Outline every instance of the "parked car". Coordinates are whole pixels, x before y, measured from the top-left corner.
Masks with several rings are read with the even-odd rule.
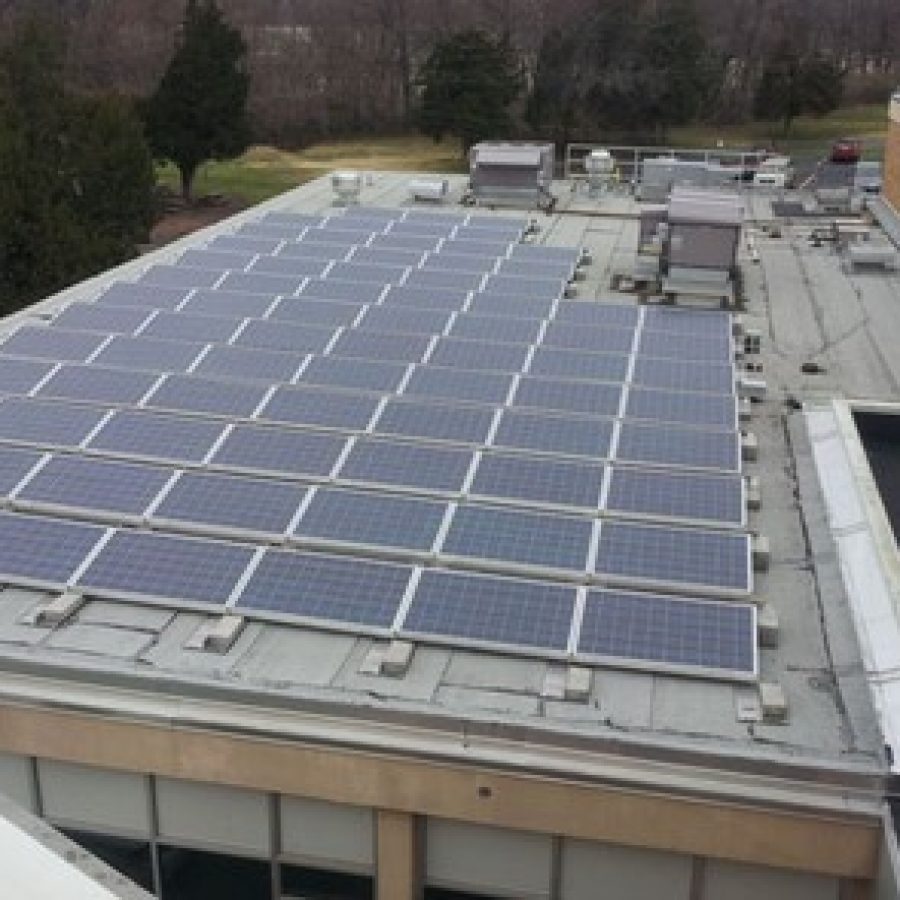
[[[830,157],[830,161],[836,163],[851,164],[856,163],[861,159],[863,146],[862,141],[856,138],[841,138],[832,145]]]

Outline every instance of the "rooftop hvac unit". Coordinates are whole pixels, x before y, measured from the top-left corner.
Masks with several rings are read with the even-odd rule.
[[[449,191],[449,183],[447,179],[435,178],[418,178],[409,182],[409,190],[411,199],[415,201],[425,201],[440,202],[445,199]]]
[[[348,171],[335,172],[332,176],[332,186],[335,194],[338,200],[346,205],[357,203],[362,190],[362,177],[360,173]]]
[[[475,202],[492,204],[505,203],[543,207],[550,207],[554,200],[551,191],[554,172],[555,152],[552,144],[482,142],[473,146],[470,151],[470,185]]]

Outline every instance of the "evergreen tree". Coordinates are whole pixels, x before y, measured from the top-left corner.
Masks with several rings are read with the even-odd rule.
[[[423,90],[419,122],[422,131],[437,141],[448,135],[459,137],[464,154],[475,143],[483,139],[508,137],[513,127],[509,107],[521,92],[523,85],[522,75],[515,54],[507,43],[496,41],[476,29],[455,34],[435,45],[421,70],[419,80]]]
[[[170,160],[179,168],[183,196],[189,200],[195,174],[201,164],[210,159],[226,159],[240,155],[248,145],[250,135],[245,112],[250,79],[244,68],[246,45],[238,30],[227,23],[213,0],[188,0],[177,49],[155,92],[146,103],[144,111],[151,146],[157,156]]]

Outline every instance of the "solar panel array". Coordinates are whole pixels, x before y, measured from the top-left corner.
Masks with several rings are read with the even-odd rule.
[[[88,302],[72,303],[48,325],[24,325],[0,343],[0,488],[9,510],[0,515],[0,580],[150,602],[239,611],[367,634],[411,635],[436,642],[740,679],[756,674],[751,554],[746,524],[729,315],[565,299],[579,260],[576,250],[524,243],[525,221],[498,217],[358,208],[324,218],[273,212],[184,253],[174,263],[150,265],[136,282],[116,282]]]

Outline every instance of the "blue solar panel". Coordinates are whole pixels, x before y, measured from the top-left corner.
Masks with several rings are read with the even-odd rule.
[[[230,417],[250,417],[262,401],[266,392],[266,387],[249,383],[216,380],[193,376],[169,375],[146,401],[146,405],[157,408],[209,414]]]
[[[438,533],[445,511],[445,504],[434,501],[338,489],[319,489],[302,518],[295,532],[300,537],[344,544],[368,545],[386,549],[403,549],[424,552],[430,550]]]
[[[273,303],[276,295],[257,294],[235,291],[199,290],[187,301],[182,309],[186,313],[226,317],[262,317]]]
[[[404,394],[492,404],[503,404],[511,386],[513,376],[507,373],[479,371],[471,372],[459,369],[425,366],[417,367],[404,390]]]
[[[282,242],[280,238],[273,238],[231,235],[218,235],[207,245],[207,249],[222,252],[245,252],[263,254],[273,253]]]
[[[554,322],[549,325],[544,335],[543,346],[592,352],[615,353],[630,353],[633,341],[633,330],[626,328],[611,328],[572,324],[559,324]]]
[[[615,467],[607,500],[607,508],[614,511],[648,516],[703,521],[728,525],[742,525],[744,521],[744,506],[742,481],[739,476],[725,476],[658,472],[640,468],[632,469]]]
[[[561,323],[584,325],[599,327],[610,327],[632,329],[636,326],[639,313],[639,307],[592,301],[578,300],[569,300],[562,302],[558,305],[554,321]]]
[[[479,444],[485,441],[490,430],[494,416],[493,410],[481,407],[451,406],[395,400],[390,400],[374,426],[377,433]]]
[[[470,295],[467,289],[410,287],[405,285],[398,287],[391,287],[384,297],[383,304],[387,307],[393,306],[412,307],[423,309],[451,311],[461,309]]]
[[[225,604],[253,556],[252,548],[229,543],[131,531],[116,532],[78,581],[79,587],[95,592],[100,591],[117,596],[127,595]]]
[[[276,238],[282,240],[296,240],[307,227],[304,223],[292,223],[256,221],[243,223],[235,234],[242,237],[261,237]]]
[[[133,306],[120,306],[104,303],[74,303],[63,310],[53,319],[52,326],[108,333],[131,333],[148,318],[151,313],[150,309]]]
[[[0,401],[0,439],[49,446],[74,447],[85,439],[101,420],[107,411],[101,408],[78,406],[28,399],[8,398]]]
[[[358,442],[351,451],[339,474],[340,480],[352,480],[364,483],[395,485],[426,490],[457,492],[462,489],[473,454],[468,450],[443,448],[399,442],[369,440]]]
[[[238,425],[229,435],[211,460],[214,465],[259,472],[317,476],[327,476],[334,466],[345,444],[345,438],[333,435],[275,428]]]
[[[291,228],[301,230],[308,227],[317,227],[321,225],[324,220],[322,216],[301,213],[269,212],[260,221],[267,225],[273,225]]]
[[[460,313],[454,321],[449,333],[451,337],[488,341],[530,344],[536,340],[542,324],[542,319],[512,318],[500,316],[485,316]]]
[[[321,352],[333,337],[334,329],[309,325],[295,324],[278,321],[255,320],[250,322],[243,330],[235,341],[236,346],[293,352]]]
[[[372,306],[367,309],[360,323],[361,328],[387,332],[404,332],[424,334],[432,334],[442,332],[449,319],[450,313],[441,310],[419,309],[412,309],[399,306]]]
[[[203,343],[214,342],[226,342],[236,331],[242,320],[238,317],[200,314],[196,315],[186,312],[175,313],[162,311],[141,332],[141,336],[155,338]]]
[[[81,331],[69,331],[61,328],[38,326],[24,326],[16,331],[0,345],[1,353],[50,360],[55,362],[63,360],[72,361],[84,361],[97,349],[107,336]]]
[[[525,377],[520,380],[514,399],[516,405],[522,407],[533,407],[602,416],[617,416],[621,394],[621,387],[617,385],[554,379]]]
[[[371,242],[370,246],[377,247],[417,250],[424,252],[432,250],[436,247],[439,237],[417,234],[407,234],[390,232],[384,235],[377,235]]]
[[[487,294],[508,295],[518,299],[543,299],[550,300],[561,298],[565,291],[565,278],[551,278],[519,277],[503,274],[501,275],[490,275],[485,283],[484,290]]]
[[[56,507],[140,516],[163,488],[173,471],[155,467],[100,460],[88,457],[56,456],[46,464],[18,495],[20,500]]]
[[[88,444],[89,449],[122,454],[139,458],[201,462],[222,432],[223,424],[218,422],[131,410],[118,410]]]
[[[141,275],[139,283],[145,285],[153,285],[168,288],[182,288],[187,289],[203,287],[213,287],[222,276],[222,272],[218,271],[192,268],[170,265],[154,265]]]
[[[282,298],[269,314],[270,319],[308,325],[335,326],[349,326],[360,313],[361,304],[330,300],[320,301],[303,298]]]
[[[157,373],[103,368],[98,365],[64,365],[39,389],[37,397],[56,397],[89,402],[116,404],[136,404],[154,384],[158,378]]]
[[[490,240],[479,238],[466,237],[464,238],[452,238],[445,241],[441,248],[456,254],[470,254],[483,257],[489,255],[496,259],[508,253],[510,248],[510,242],[501,237]]]
[[[472,254],[455,254],[442,248],[439,252],[429,255],[425,260],[421,268],[426,271],[441,271],[466,272],[483,275],[493,271],[497,260],[489,255],[479,256]]]
[[[365,429],[376,409],[379,401],[378,396],[362,395],[345,391],[305,388],[295,388],[279,386],[260,414],[261,419],[297,424],[316,425],[360,430]]]
[[[290,381],[306,358],[306,354],[226,346],[215,346],[207,353],[195,370],[196,374],[240,380],[254,380],[268,382]]]
[[[333,277],[320,280],[310,280],[299,294],[300,298],[347,301],[359,303],[376,303],[384,290],[383,284],[355,281],[340,280]]]
[[[470,493],[485,497],[593,509],[598,506],[604,466],[577,462],[564,462],[547,458],[531,458],[490,453],[484,456],[480,461]]]
[[[623,354],[597,353],[539,347],[535,352],[528,370],[529,374],[543,377],[578,380],[599,381],[624,381],[627,375],[628,363],[628,356]]]
[[[418,250],[399,249],[380,247],[358,247],[354,249],[350,262],[361,264],[369,264],[399,266],[405,267],[412,266],[418,266],[423,257],[423,252]]]
[[[237,291],[269,295],[294,294],[303,282],[303,276],[268,275],[256,273],[232,272],[225,276],[217,288],[223,291]]]
[[[346,242],[325,243],[309,241],[287,243],[276,252],[276,257],[294,258],[320,261],[325,263],[345,258],[351,248]]]
[[[4,446],[0,446],[0,494],[7,495],[12,491],[41,458],[41,453]]]
[[[588,592],[580,629],[577,654],[592,659],[623,662],[642,668],[654,668],[661,664],[690,672],[707,672],[743,677],[755,675],[756,627],[751,605],[696,600],[601,590]]]
[[[360,357],[378,360],[400,361],[408,363],[420,361],[432,339],[428,335],[396,334],[351,329],[341,334],[331,351],[331,355],[345,357]]]
[[[0,393],[20,394],[28,392],[50,372],[53,367],[52,363],[31,360],[0,356]]]
[[[506,409],[502,416],[500,425],[493,441],[494,445],[557,454],[566,454],[597,459],[608,455],[613,426],[611,421],[593,419],[546,415]]]
[[[737,427],[737,410],[735,398],[729,395],[678,392],[646,389],[633,387],[629,392],[625,413],[626,417],[726,429],[733,429]]]
[[[189,249],[178,258],[177,265],[211,270],[222,272],[229,270],[242,270],[257,256],[254,252],[242,251],[226,251],[210,249]]]
[[[318,260],[295,256],[278,255],[280,256],[264,256],[259,258],[249,267],[248,272],[255,273],[300,277],[320,277],[329,263],[325,260]]]
[[[681,334],[689,336],[700,336],[727,341],[732,331],[732,321],[730,313],[714,310],[682,309],[657,306],[649,306],[645,314],[645,330],[666,332],[672,334]]]
[[[729,394],[734,392],[734,370],[731,364],[703,364],[692,361],[658,359],[639,355],[636,359],[633,379],[635,383],[652,387],[686,391],[704,391]]]
[[[563,281],[571,281],[574,274],[574,265],[567,261],[531,261],[520,258],[505,258],[500,261],[497,272],[499,276],[525,279],[534,278],[542,280],[549,279],[559,279]]]
[[[336,262],[329,272],[328,277],[347,281],[364,282],[382,286],[400,281],[407,271],[408,267],[388,266],[365,264],[355,264],[351,262]]]
[[[127,282],[116,282],[99,295],[95,302],[102,305],[107,304],[122,306],[126,305],[144,308],[148,311],[155,308],[164,309],[173,309],[181,303],[191,290],[190,288],[165,287],[151,284]]]
[[[620,460],[707,469],[719,469],[729,471],[740,471],[740,447],[737,434],[732,432],[717,432],[667,426],[641,425],[626,421],[622,426],[616,456]]]
[[[404,286],[422,289],[453,289],[459,291],[474,291],[480,288],[483,276],[477,273],[460,272],[441,270],[420,270],[413,270],[404,283]]]
[[[47,518],[0,512],[0,581],[7,583],[63,585],[73,576],[82,562],[104,533],[104,529],[96,526]]]
[[[543,318],[549,315],[554,301],[549,299],[521,297],[514,295],[481,292],[474,295],[467,311],[479,315],[515,318],[519,317],[528,319]]]
[[[643,330],[640,342],[640,354],[647,356],[672,359],[702,361],[720,363],[729,363],[733,357],[733,349],[729,339],[713,339],[687,334],[671,334],[664,332]]]
[[[579,573],[585,573],[593,526],[593,520],[498,509],[484,506],[469,505],[458,508],[440,552],[444,555],[463,557],[481,563],[492,561]]]
[[[153,514],[154,519],[185,523],[239,532],[248,532],[272,535],[280,535],[286,532],[307,491],[306,487],[294,483],[222,474],[201,474],[184,472]]]
[[[388,628],[392,623],[401,602],[412,571],[408,566],[362,561],[345,557],[333,557],[317,554],[269,550],[247,584],[237,606],[238,610],[252,609],[329,622],[351,623],[360,626]]]
[[[460,224],[451,218],[446,221],[431,219],[425,219],[415,216],[405,221],[396,221],[392,224],[388,234],[394,235],[409,234],[438,237],[448,236]]]
[[[300,380],[305,383],[374,391],[393,392],[399,385],[407,371],[407,365],[402,363],[335,357],[314,357],[304,371]]]
[[[204,344],[142,337],[117,336],[93,359],[98,365],[152,371],[184,371],[193,363],[203,349]]]
[[[524,581],[516,579],[435,571],[425,571],[422,576],[402,627],[405,633],[429,635],[454,641],[465,641],[564,652],[571,628],[575,599],[575,589],[551,584]]]
[[[623,583],[686,587],[697,590],[702,589],[748,593],[752,587],[748,536],[744,534],[682,529],[607,521],[602,526],[599,551],[595,569],[598,575]]]
[[[507,344],[485,341],[442,338],[438,342],[429,358],[429,365],[444,366],[476,370],[494,370],[516,372],[521,369],[526,359],[529,348],[523,344]]]

